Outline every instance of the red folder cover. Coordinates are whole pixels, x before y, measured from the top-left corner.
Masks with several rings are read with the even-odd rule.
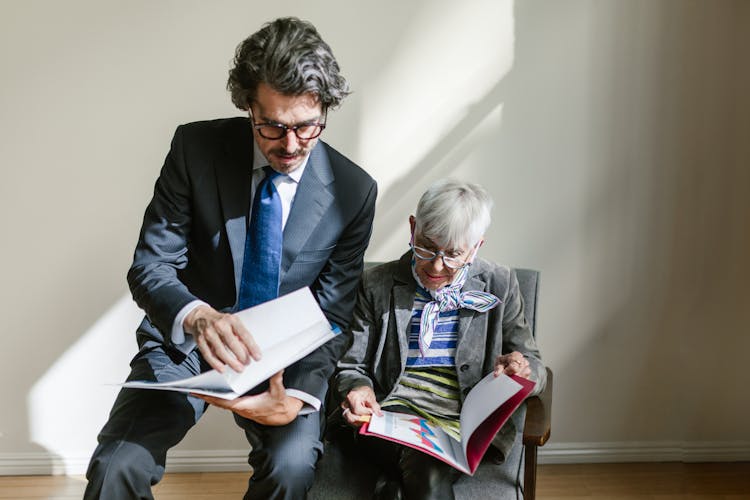
[[[497,432],[533,389],[535,385],[532,381],[516,376],[502,375],[496,378],[490,373],[472,389],[465,399],[461,412],[461,441],[456,440],[436,425],[421,417],[399,413],[383,411],[383,417],[373,415],[370,421],[361,426],[360,434],[374,436],[417,449],[447,463],[472,476]]]

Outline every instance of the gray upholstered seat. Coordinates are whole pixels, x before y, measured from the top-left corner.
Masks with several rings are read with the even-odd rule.
[[[473,477],[464,476],[456,482],[454,489],[457,499],[516,499],[522,496],[522,483],[526,481],[525,499],[534,499],[536,459],[536,447],[544,444],[549,436],[549,429],[552,383],[552,374],[548,368],[548,387],[539,397],[531,398],[512,415],[517,429],[525,429],[519,432],[514,446],[505,461],[500,464],[495,450],[491,447]],[[307,498],[315,500],[344,500],[368,498],[372,495],[377,472],[365,461],[350,454],[344,454],[334,443],[326,442],[324,455],[317,467],[315,483]],[[515,268],[525,306],[525,314],[534,335],[536,335],[536,315],[539,286],[539,271]],[[529,462],[523,474],[520,473],[525,461]],[[527,447],[525,457],[523,451],[524,443]]]

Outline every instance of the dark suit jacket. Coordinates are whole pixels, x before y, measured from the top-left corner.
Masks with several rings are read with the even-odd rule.
[[[138,330],[139,345],[160,343],[170,348],[172,323],[179,311],[192,300],[200,299],[219,310],[232,310],[237,300],[251,200],[252,163],[254,142],[249,121],[244,117],[189,123],[178,127],[145,215],[128,280],[133,298],[147,314]],[[297,190],[284,231],[280,283],[280,295],[309,286],[328,319],[344,327],[350,322],[357,284],[362,270],[364,253],[370,238],[377,189],[375,181],[360,168],[320,140],[312,151]],[[284,380],[287,387],[302,390],[323,401],[327,380],[348,339],[342,338],[330,342],[286,370]]]
[[[407,252],[400,259],[366,270],[362,277],[352,324],[353,344],[340,360],[334,390],[340,400],[353,388],[364,385],[372,387],[379,401],[385,399],[394,389],[405,370],[408,350],[408,327],[411,319],[416,289],[416,284],[411,271],[411,252]],[[530,379],[537,383],[532,394],[539,393],[546,384],[546,370],[524,314],[522,297],[517,278],[510,268],[476,258],[470,269],[463,289],[489,292],[501,299],[501,303],[486,313],[465,309],[459,309],[458,341],[455,358],[461,401],[480,380],[494,369],[494,361],[498,355],[518,351],[528,359],[532,373]],[[505,457],[513,443],[516,430],[513,422],[509,419],[493,442]]]

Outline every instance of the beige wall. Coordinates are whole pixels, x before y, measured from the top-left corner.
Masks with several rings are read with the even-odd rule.
[[[745,356],[749,349],[750,217],[750,71],[748,64],[750,5],[742,1],[613,1],[297,2],[259,7],[256,2],[140,1],[130,2],[0,2],[0,167],[0,226],[3,235],[0,290],[4,327],[0,334],[2,377],[0,424],[0,472],[81,471],[116,393],[111,384],[125,377],[139,313],[129,300],[124,279],[145,205],[177,123],[236,114],[223,88],[235,43],[274,16],[293,14],[314,21],[335,52],[356,93],[330,119],[325,138],[368,170],[381,184],[376,226],[368,257],[379,260],[394,258],[404,250],[408,235],[406,220],[423,188],[436,177],[453,175],[485,184],[497,202],[484,256],[513,265],[538,268],[543,274],[539,334],[545,360],[555,371],[554,427],[546,460],[750,458]],[[205,469],[241,466],[245,440],[227,415],[214,410],[176,451],[174,463]]]

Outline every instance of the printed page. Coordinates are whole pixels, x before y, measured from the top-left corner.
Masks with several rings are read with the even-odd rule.
[[[308,288],[304,287],[278,298],[236,313],[263,351],[277,344],[283,343],[303,331],[318,323],[327,322],[325,316]]]
[[[228,399],[233,399],[248,391],[281,370],[308,354],[340,332],[334,332],[308,288],[303,288],[273,300],[237,313],[242,322],[253,336],[261,349],[262,359],[257,362],[253,361],[241,372],[237,373],[227,366],[224,374],[212,370],[196,376],[176,381],[160,383],[145,381],[126,382],[122,387],[135,388],[173,390],[180,392],[193,392]]]
[[[234,393],[243,394],[281,370],[310,353],[329,340],[336,336],[325,317],[321,322],[312,325],[301,332],[296,333],[293,337],[287,337],[286,342],[281,342],[263,350],[263,358],[257,362],[252,362],[246,366],[243,372],[237,373],[227,367],[226,379]]]
[[[495,377],[490,373],[475,385],[465,399],[461,412],[461,433],[463,444],[464,457],[470,437],[478,426],[503,403],[523,388],[520,384],[505,374]]]
[[[122,384],[123,387],[129,388],[156,389],[169,390],[188,393],[192,392],[217,397],[224,399],[234,399],[239,395],[234,392],[228,384],[226,378],[215,370],[211,370],[202,374],[192,377],[175,381],[161,383],[146,381],[133,381]]]
[[[363,428],[361,432],[384,438],[422,451],[449,464],[465,473],[469,473],[468,467],[463,452],[461,444],[452,438],[440,428],[417,416],[400,413],[383,411],[383,416],[372,415],[369,423]]]

